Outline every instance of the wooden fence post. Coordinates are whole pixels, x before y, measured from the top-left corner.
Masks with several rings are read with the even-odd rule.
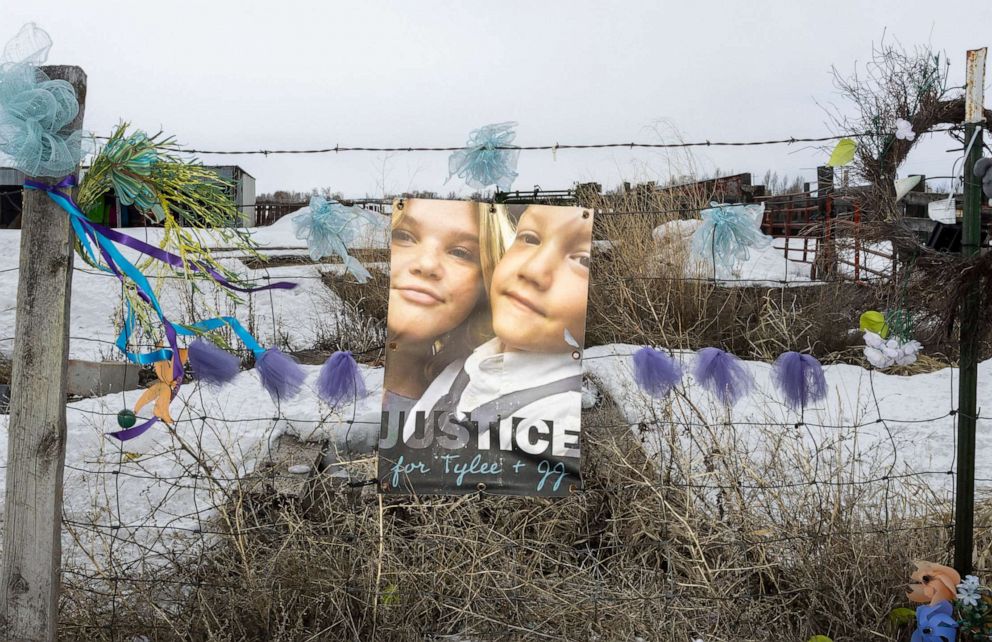
[[[63,469],[66,444],[66,382],[73,247],[68,216],[44,191],[24,190],[14,348],[10,399],[2,557],[0,563],[0,632],[3,640],[50,641],[56,638],[60,578]],[[42,68],[49,78],[66,80],[75,88],[80,111],[69,127],[80,130],[83,119],[87,75],[77,66],[47,66]]]

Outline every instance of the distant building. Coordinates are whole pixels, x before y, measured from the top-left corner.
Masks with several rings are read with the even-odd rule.
[[[0,168],[0,229],[19,229],[22,209],[21,197],[25,175],[18,170],[7,168]]]
[[[221,179],[233,183],[232,199],[239,210],[239,226],[251,227],[256,225],[255,178],[237,165],[205,166],[215,171]],[[22,172],[9,168],[0,168],[0,229],[20,229],[23,184],[26,177]],[[114,227],[151,227],[156,226],[133,207],[121,204],[111,192],[105,197],[104,202],[91,210],[90,215],[95,221]]]
[[[224,165],[222,166],[205,166],[216,172],[220,178],[234,184],[234,192],[233,197],[241,215],[241,227],[253,227],[257,225],[255,178],[238,165]]]

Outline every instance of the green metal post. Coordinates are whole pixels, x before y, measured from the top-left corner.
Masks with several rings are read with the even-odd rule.
[[[956,494],[955,499],[955,567],[962,576],[972,573],[973,565],[976,426],[977,412],[978,314],[978,283],[970,283],[961,307],[959,370],[959,381]],[[981,230],[980,214],[982,199],[981,181],[973,175],[973,167],[982,156],[983,146],[982,126],[985,49],[968,51],[965,139],[967,153],[964,165],[964,208],[962,226],[962,258],[973,257],[979,253]]]

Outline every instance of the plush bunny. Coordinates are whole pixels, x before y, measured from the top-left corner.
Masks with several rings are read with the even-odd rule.
[[[932,606],[942,601],[952,601],[956,598],[957,587],[961,580],[958,572],[952,568],[938,564],[924,561],[915,561],[917,569],[911,576],[913,581],[907,595],[910,600],[919,603],[928,603]]]
[[[981,158],[976,164],[973,169],[974,175],[982,179],[983,189],[986,198],[992,199],[992,158]]]
[[[960,576],[958,572],[952,568],[938,564],[922,561],[915,561],[917,569],[911,576],[913,581],[908,592],[908,599],[921,604],[916,610],[916,628],[910,642],[955,642],[958,627],[958,623],[954,616],[953,602],[956,597]]]

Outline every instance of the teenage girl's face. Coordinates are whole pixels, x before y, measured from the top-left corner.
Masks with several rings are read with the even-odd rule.
[[[433,341],[465,321],[477,303],[484,290],[480,262],[479,217],[477,207],[473,203],[460,201],[430,201],[413,199],[405,202],[402,219],[392,229],[388,329],[391,340],[414,343]]]
[[[584,333],[591,247],[592,216],[580,208],[530,206],[525,211],[518,224],[514,241],[496,266],[491,287],[492,314],[494,332],[508,350],[547,352],[567,352],[573,349],[565,340],[565,329],[581,344]]]

